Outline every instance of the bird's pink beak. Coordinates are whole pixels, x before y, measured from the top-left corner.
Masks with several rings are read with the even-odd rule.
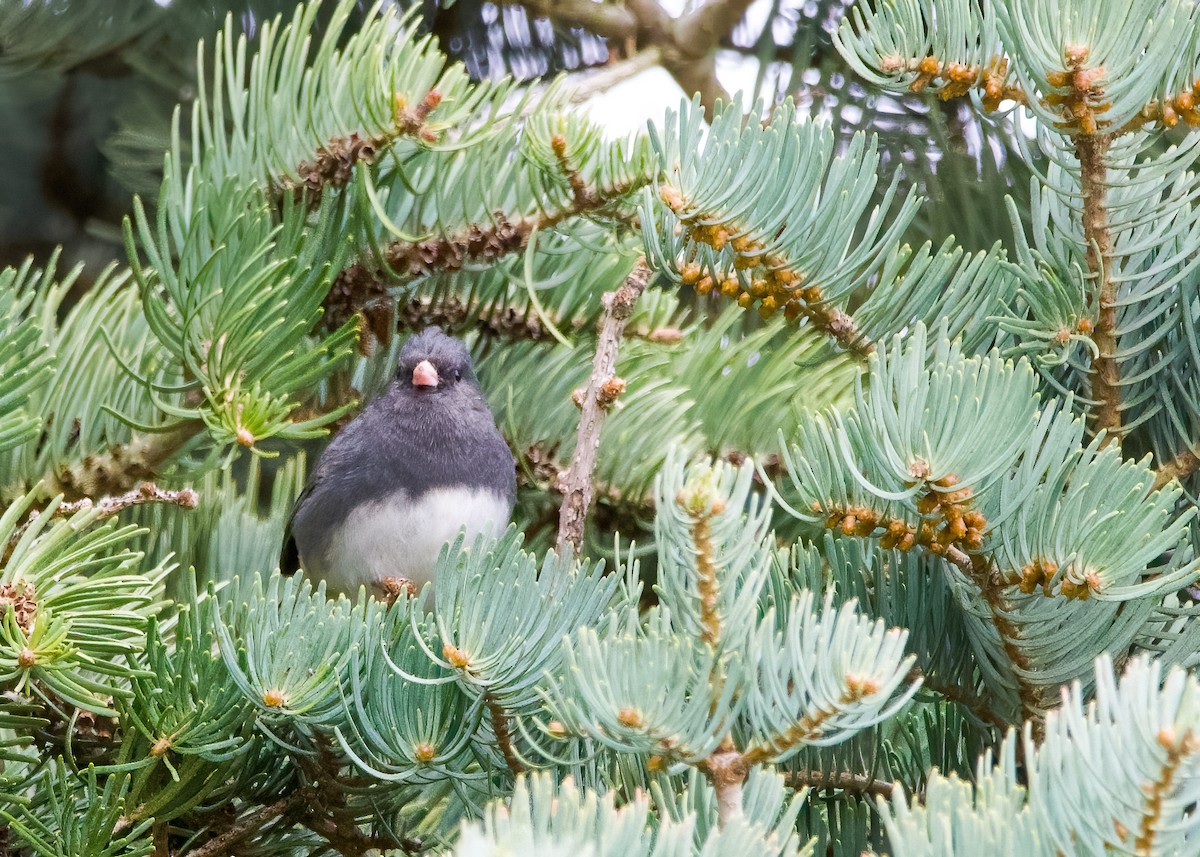
[[[427,360],[423,360],[416,365],[413,371],[412,382],[415,387],[426,388],[436,388],[440,381],[437,371],[431,362]]]

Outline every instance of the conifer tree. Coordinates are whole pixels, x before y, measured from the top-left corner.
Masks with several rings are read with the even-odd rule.
[[[869,85],[1030,116],[1036,128],[1021,154],[1035,168],[1029,206],[1006,204],[1014,246],[968,252],[951,235],[915,248],[904,242],[923,210],[916,191],[880,176],[881,142],[860,133],[846,142],[787,102],[748,122],[749,105],[685,103],[635,138],[613,141],[573,110],[567,88],[475,81],[395,9],[312,2],[243,36],[232,21],[198,48],[197,96],[186,123],[177,115],[157,196],[133,199],[124,230],[127,259],[74,293],[79,270],[5,268],[0,286],[0,850],[19,855],[598,854],[1186,854],[1196,849],[1200,692],[1196,679],[1196,505],[1200,460],[1195,231],[1200,11],[1186,0],[861,1],[833,42]],[[430,598],[327,598],[323,587],[275,569],[283,525],[312,453],[392,376],[403,332],[433,322],[466,338],[521,475],[515,525],[498,540],[446,546]]]

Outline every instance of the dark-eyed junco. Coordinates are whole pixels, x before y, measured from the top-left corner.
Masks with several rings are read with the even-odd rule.
[[[409,340],[401,350],[396,380],[329,443],[294,507],[285,535],[280,567],[287,574],[302,566],[312,579],[325,579],[328,591],[354,595],[360,585],[391,592],[400,581],[419,589],[430,578],[441,547],[465,528],[468,540],[483,532],[501,533],[509,522],[515,499],[515,469],[513,456],[499,432],[474,375],[472,360],[463,344],[432,326]]]

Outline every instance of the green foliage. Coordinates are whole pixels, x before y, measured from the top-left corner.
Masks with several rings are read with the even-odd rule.
[[[615,142],[573,112],[560,85],[535,93],[509,82],[473,83],[402,15],[345,1],[260,23],[252,41],[228,22],[202,63],[191,123],[176,122],[157,198],[133,202],[125,233],[130,268],[105,269],[79,294],[79,270],[0,272],[0,605],[0,808],[17,854],[410,852],[681,855],[838,853],[1183,853],[1194,847],[1197,620],[1197,442],[1194,133],[1165,145],[1161,126],[1193,123],[1197,13],[1183,2],[890,3],[859,7],[835,38],[848,64],[888,91],[1027,106],[1039,130],[1017,153],[1036,176],[1028,206],[1013,198],[1006,233],[965,247],[943,234],[913,250],[904,238],[940,221],[884,170],[882,143],[861,133],[840,146],[832,129],[786,103],[755,124],[734,104],[703,130],[699,106],[686,104],[646,134]],[[273,570],[283,523],[322,435],[391,381],[402,330],[432,321],[464,335],[522,476],[517,521],[499,540],[453,541],[440,556],[434,590],[395,600],[327,598],[322,584]],[[606,293],[628,278],[641,251],[655,272],[619,343],[620,394],[604,422],[593,481],[600,502],[578,556],[550,550],[561,478],[579,441],[573,392],[587,385]],[[181,485],[200,489],[199,509],[163,505]],[[1119,684],[1104,660],[1129,665]],[[1134,13],[1142,29],[1112,26]]]
[[[990,756],[983,758],[974,788],[958,779],[934,776],[922,806],[911,806],[903,796],[880,805],[896,855],[973,853],[1050,855],[1065,852],[1084,854],[1132,853],[1179,854],[1193,850],[1198,833],[1191,805],[1196,787],[1193,761],[1195,709],[1200,688],[1194,678],[1177,669],[1163,677],[1157,665],[1141,657],[1129,663],[1118,682],[1109,661],[1102,659],[1097,665],[1095,703],[1085,706],[1078,685],[1066,694],[1061,708],[1047,715],[1045,739],[1036,744],[1027,730],[1024,739],[1028,786],[1019,785],[1016,770],[1017,741],[1011,733],[999,750],[1000,764],[993,768]],[[1139,809],[1149,790],[1152,809],[1148,815]]]

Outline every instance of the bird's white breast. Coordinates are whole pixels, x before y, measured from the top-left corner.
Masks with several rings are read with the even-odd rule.
[[[461,528],[465,530],[468,545],[480,533],[499,534],[506,528],[510,515],[509,505],[492,491],[456,487],[429,490],[414,502],[402,490],[381,500],[360,505],[347,516],[343,524],[334,531],[319,556],[305,559],[307,570],[314,578],[325,578],[329,593],[343,592],[353,598],[361,584],[369,586],[386,577],[411,580],[418,588],[431,579],[434,566],[443,546],[456,538]]]

